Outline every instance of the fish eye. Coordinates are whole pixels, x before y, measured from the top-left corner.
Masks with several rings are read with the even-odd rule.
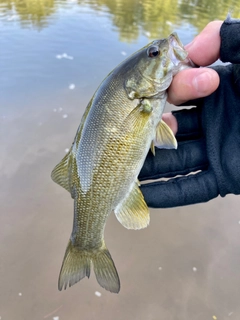
[[[148,57],[155,58],[153,57],[157,57],[160,53],[160,51],[158,47],[156,46],[152,46],[150,47],[149,47],[147,51]]]

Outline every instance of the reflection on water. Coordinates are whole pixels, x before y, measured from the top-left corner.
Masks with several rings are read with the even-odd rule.
[[[23,26],[28,26],[31,24],[39,28],[47,26],[47,17],[51,15],[55,12],[56,6],[56,1],[52,0],[25,0],[21,1],[1,0],[0,3],[0,9],[8,18],[8,22],[15,19],[20,18]]]
[[[97,10],[107,10],[111,15],[112,23],[116,28],[120,35],[120,41],[131,41],[137,39],[142,31],[146,36],[153,38],[159,38],[159,35],[164,36],[171,32],[172,24],[176,23],[179,18],[177,13],[178,9],[178,0],[162,0],[156,1],[152,0],[148,1],[126,0],[117,1],[105,0],[97,0],[89,2],[91,7]],[[81,0],[77,3],[88,3],[88,1]]]
[[[113,215],[109,218],[106,229],[106,241],[119,271],[122,287],[120,295],[112,295],[101,289],[93,277],[61,293],[57,291],[57,279],[65,248],[72,226],[72,200],[66,192],[51,181],[50,173],[54,166],[63,156],[71,144],[85,107],[101,81],[118,63],[148,42],[150,38],[163,37],[176,30],[184,44],[191,41],[193,36],[212,19],[224,19],[229,9],[235,9],[234,17],[239,13],[240,5],[238,1],[180,0],[91,0],[87,1],[63,0],[0,0],[0,218],[0,320],[25,319],[118,320],[123,319],[196,320],[221,319],[240,320],[239,235],[239,197],[231,196],[204,204],[166,210],[151,210],[151,225],[145,230],[135,232],[126,230],[118,223]]]
[[[238,7],[238,0],[221,0],[217,1],[201,0],[191,1],[193,0],[185,0],[181,1],[177,0],[147,0],[143,1],[135,0],[75,0],[21,0],[23,1],[0,0],[0,12],[8,16],[8,20],[20,18],[23,26],[27,26],[32,25],[38,28],[46,27],[48,22],[48,17],[55,13],[59,9],[67,5],[73,5],[78,4],[81,8],[86,5],[98,12],[104,12],[109,14],[113,24],[119,33],[121,41],[132,41],[137,39],[141,30],[148,36],[152,38],[157,38],[161,35],[164,36],[171,32],[172,24],[180,25],[184,21],[192,24],[198,31],[204,27],[209,21],[216,19],[223,20],[229,10],[235,12]]]

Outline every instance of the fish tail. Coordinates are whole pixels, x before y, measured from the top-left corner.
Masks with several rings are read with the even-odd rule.
[[[72,244],[71,240],[69,240],[66,250],[61,269],[58,282],[58,288],[60,291],[64,288],[65,290],[69,284],[69,287],[73,286],[74,284],[78,282],[86,276],[89,278],[90,274],[90,270],[91,262],[90,257],[87,253],[86,251],[82,251],[80,250]]]
[[[92,259],[95,275],[97,280],[100,285],[101,286],[107,290],[114,293],[118,293],[120,290],[120,282],[118,274],[113,260],[110,254],[110,253],[104,243],[101,249],[95,253]]]
[[[59,276],[58,287],[60,291],[67,288],[67,286],[71,287],[82,279],[87,276],[89,279],[90,273],[91,262],[92,262],[97,280],[100,285],[107,290],[111,292],[118,293],[120,289],[120,283],[117,271],[113,261],[109,252],[105,245],[98,250],[91,251],[81,250],[77,247],[72,244],[71,240],[69,240]]]

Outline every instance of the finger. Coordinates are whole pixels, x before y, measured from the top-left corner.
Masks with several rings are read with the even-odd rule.
[[[139,181],[147,180],[163,178],[174,177],[178,175],[183,175],[200,170],[205,170],[208,166],[208,160],[206,152],[206,147],[203,138],[195,141],[190,141],[180,142],[177,150],[161,149],[156,148],[155,153],[155,157],[150,151],[147,157],[139,175]]]
[[[219,85],[219,77],[218,73],[214,70],[210,68],[193,68],[191,69],[184,70],[180,72],[174,77],[171,85],[168,90],[168,102],[172,104],[178,105],[183,103],[186,101],[204,97],[209,95],[215,91]]]
[[[224,21],[212,21],[204,28],[200,34],[195,37],[191,43],[185,46],[185,49],[188,51],[190,59],[196,64],[200,66],[206,66],[211,64],[216,61],[219,57],[220,53],[221,38],[220,37],[220,29]]]
[[[144,196],[144,198],[148,206],[154,208],[167,208],[179,206],[183,206],[197,203],[206,202],[218,196],[219,192],[216,179],[213,172],[203,171],[198,174],[194,175],[190,175],[186,177],[177,178],[169,180],[166,182],[158,182],[147,184],[141,185],[141,190]]]

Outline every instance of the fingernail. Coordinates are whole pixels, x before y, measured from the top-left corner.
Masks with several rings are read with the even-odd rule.
[[[196,90],[199,94],[206,94],[204,93],[208,92],[209,87],[209,83],[210,83],[212,79],[212,75],[208,72],[207,71],[203,71],[202,73],[196,76],[193,80],[193,85]]]

